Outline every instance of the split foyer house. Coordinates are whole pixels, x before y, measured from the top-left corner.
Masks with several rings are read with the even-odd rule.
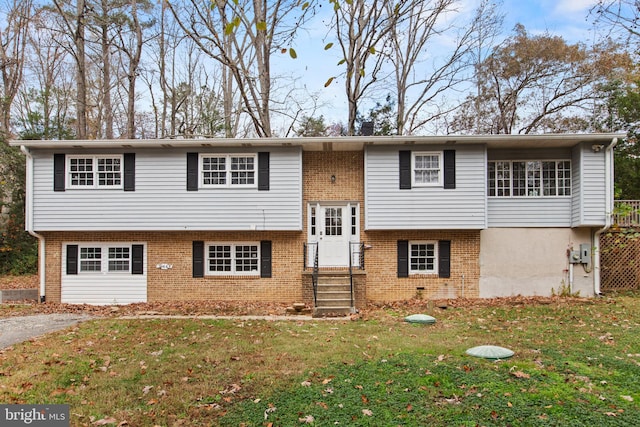
[[[40,239],[40,298],[55,302],[102,304],[181,300],[213,300],[299,302],[331,309],[360,307],[368,301],[402,300],[419,295],[425,298],[487,297],[517,295],[547,295],[562,288],[588,296],[599,293],[599,236],[609,224],[613,200],[613,149],[620,135],[614,134],[567,135],[421,136],[304,138],[47,141],[14,141],[27,156],[27,230]]]

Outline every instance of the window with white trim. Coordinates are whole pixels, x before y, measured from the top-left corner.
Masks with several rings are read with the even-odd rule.
[[[438,244],[434,241],[417,241],[415,242],[409,242],[409,274],[438,274],[438,261],[437,256]]]
[[[487,183],[489,197],[548,197],[571,196],[571,162],[567,160],[556,161],[552,160],[531,160],[527,161],[488,161]]]
[[[206,274],[211,275],[260,275],[260,244],[251,242],[249,243],[208,243],[206,253]]]
[[[257,155],[237,154],[200,154],[201,183],[203,187],[257,187],[257,182],[256,176],[257,172]]]
[[[99,246],[79,246],[79,273],[130,273],[131,269],[131,248],[128,246],[109,246],[103,245]]]
[[[442,184],[442,152],[412,152],[412,185],[417,187],[422,186],[436,186]]]
[[[67,188],[122,188],[123,176],[122,166],[123,162],[123,155],[80,156],[76,155],[67,157]]]

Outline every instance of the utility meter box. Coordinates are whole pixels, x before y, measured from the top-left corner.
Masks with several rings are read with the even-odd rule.
[[[579,250],[573,250],[570,252],[569,261],[572,264],[587,264],[587,265],[591,263],[591,244],[580,244]]]
[[[581,259],[580,252],[579,250],[571,250],[569,256],[569,260],[570,264],[579,264],[581,263]]]
[[[590,264],[591,260],[591,245],[589,244],[580,244],[580,263],[583,264]]]

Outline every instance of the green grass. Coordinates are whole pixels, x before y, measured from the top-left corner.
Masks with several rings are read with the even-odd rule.
[[[137,426],[270,426],[314,425],[375,426],[538,426],[637,426],[640,397],[640,299],[627,296],[590,302],[555,299],[551,304],[496,305],[453,308],[432,313],[438,320],[434,326],[403,323],[403,317],[420,309],[415,303],[367,312],[360,321],[294,321],[148,320],[101,319],[12,348],[0,355],[0,401],[4,403],[69,403],[73,426],[90,425],[100,420]],[[489,361],[466,356],[465,349],[482,344],[504,345],[517,353],[506,361]]]

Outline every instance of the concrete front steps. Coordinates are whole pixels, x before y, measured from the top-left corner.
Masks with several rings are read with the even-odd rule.
[[[313,313],[313,317],[339,317],[348,315],[354,313],[356,309],[352,306],[351,297],[351,289],[349,273],[320,273],[318,277],[317,293],[316,298],[316,305]]]

